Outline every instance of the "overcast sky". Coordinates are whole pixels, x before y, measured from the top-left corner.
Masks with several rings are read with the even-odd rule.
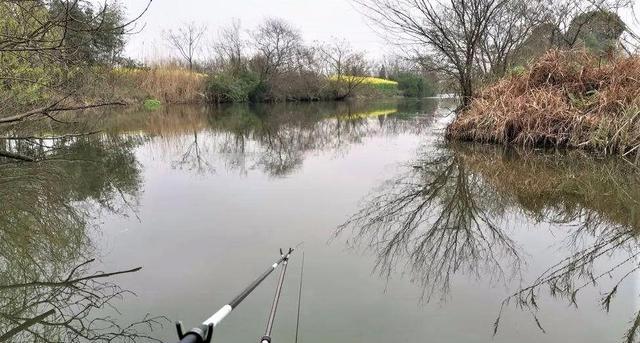
[[[138,59],[145,60],[166,56],[172,53],[162,38],[162,30],[176,28],[183,23],[193,21],[207,25],[211,39],[221,27],[229,24],[235,18],[239,19],[244,30],[254,29],[263,19],[270,17],[282,18],[300,30],[306,42],[311,43],[316,40],[327,41],[333,36],[348,39],[356,49],[365,50],[371,58],[376,58],[390,52],[385,46],[384,42],[368,25],[365,18],[353,7],[350,0],[153,0],[150,9],[142,19],[140,24],[146,24],[141,33],[130,37],[126,52],[128,56]],[[125,5],[130,16],[142,10],[146,5],[148,0],[120,0]]]
[[[130,37],[126,52],[127,56],[146,61],[175,55],[162,38],[163,29],[178,28],[182,23],[194,21],[208,26],[207,40],[211,41],[220,28],[231,23],[234,18],[239,19],[244,30],[254,29],[264,18],[275,17],[284,19],[300,30],[306,42],[327,41],[333,37],[344,38],[350,41],[355,48],[366,51],[370,58],[379,58],[394,51],[369,26],[365,17],[357,11],[350,0],[153,0],[149,10],[141,20],[140,25],[145,25],[140,33]],[[147,4],[149,0],[119,0],[125,5],[130,17],[141,12]],[[623,17],[638,33],[638,25],[632,11],[623,11]],[[640,0],[635,0],[637,14],[640,10]]]

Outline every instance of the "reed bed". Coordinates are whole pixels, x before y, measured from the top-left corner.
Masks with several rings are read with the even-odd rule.
[[[120,81],[117,83],[127,83],[138,91],[143,92],[145,97],[159,100],[164,104],[205,103],[204,91],[207,75],[190,71],[179,67],[163,66],[148,69],[126,68],[119,68],[114,70],[114,76]]]
[[[447,139],[516,145],[526,147],[563,147],[587,149],[607,154],[616,154],[640,156],[640,56],[613,57],[605,61],[585,51],[568,51],[552,50],[541,57],[528,69],[519,74],[513,74],[482,90],[466,110],[462,111],[446,130]]]

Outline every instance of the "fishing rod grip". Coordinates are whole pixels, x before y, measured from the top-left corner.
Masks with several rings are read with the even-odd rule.
[[[176,327],[179,339],[179,343],[210,343],[212,338],[214,324],[202,325],[197,328],[194,328],[190,331],[186,333],[183,333],[182,322],[176,322]]]
[[[190,334],[182,338],[178,343],[203,343],[203,342],[199,336]]]
[[[179,339],[179,343],[210,343],[212,338],[213,328],[217,325],[235,308],[256,288],[282,263],[286,264],[291,254],[295,249],[290,247],[288,251],[285,255],[282,250],[280,250],[281,258],[272,265],[261,275],[242,291],[237,296],[206,320],[198,327],[184,333],[181,322],[176,322],[176,327]]]

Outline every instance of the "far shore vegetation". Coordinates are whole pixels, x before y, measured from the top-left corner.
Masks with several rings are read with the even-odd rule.
[[[201,38],[207,33],[206,27],[187,22],[179,30],[165,32],[167,44],[179,54],[180,58],[169,60],[156,60],[147,65],[134,61],[125,61],[114,68],[111,77],[114,88],[127,89],[132,102],[141,97],[152,98],[168,104],[191,103],[218,103],[316,101],[340,101],[352,98],[407,97],[429,97],[437,95],[439,79],[436,74],[423,68],[415,61],[398,57],[390,57],[379,63],[367,59],[365,52],[355,50],[347,40],[336,39],[332,42],[307,44],[297,29],[281,19],[267,19],[256,28],[245,32],[237,21],[221,29],[215,36],[215,41],[205,48]]]

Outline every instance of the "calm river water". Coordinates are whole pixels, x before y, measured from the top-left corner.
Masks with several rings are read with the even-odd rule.
[[[80,335],[92,341],[146,341],[146,335],[171,343],[176,340],[172,321],[181,320],[191,328],[223,305],[278,257],[278,249],[302,244],[290,263],[273,335],[274,342],[293,342],[301,257],[306,254],[299,342],[624,342],[639,312],[638,291],[640,208],[640,171],[626,160],[595,158],[579,152],[530,152],[466,144],[446,144],[441,138],[452,104],[429,99],[371,103],[331,103],[217,107],[168,107],[156,112],[127,112],[101,115],[101,133],[90,138],[69,136],[39,143],[50,160],[34,165],[0,163],[0,288],[0,335],[53,307],[57,311],[45,321],[13,336],[7,342],[70,341]],[[256,342],[263,332],[277,279],[273,275],[216,329],[214,342]],[[79,279],[99,273],[125,270],[142,266],[140,271],[96,279]],[[6,146],[21,150],[20,143],[3,142]]]

